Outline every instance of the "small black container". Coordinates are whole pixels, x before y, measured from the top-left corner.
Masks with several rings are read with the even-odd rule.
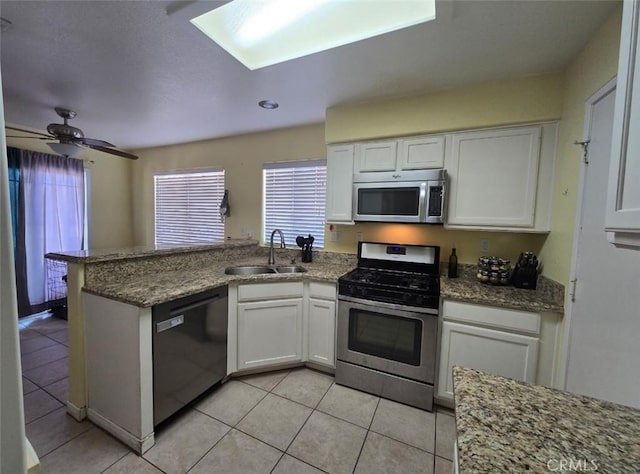
[[[535,290],[537,285],[538,273],[539,266],[537,257],[530,252],[524,252],[526,253],[521,253],[516,264],[512,274],[511,281],[514,287]]]
[[[303,263],[308,263],[312,262],[312,245],[315,238],[309,234],[307,238],[305,238],[302,236],[297,236],[296,241],[297,245],[301,247],[301,259]]]

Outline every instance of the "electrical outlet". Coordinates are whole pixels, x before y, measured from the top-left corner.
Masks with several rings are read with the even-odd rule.
[[[363,235],[361,231],[357,231],[356,234],[356,241],[358,242],[362,242],[363,240]]]
[[[490,250],[490,243],[489,239],[480,239],[480,250],[483,252],[489,252]]]
[[[335,230],[330,232],[330,238],[332,242],[336,242],[339,241],[339,232]]]

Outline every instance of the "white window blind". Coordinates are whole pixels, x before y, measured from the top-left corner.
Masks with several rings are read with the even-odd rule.
[[[219,208],[224,192],[224,170],[195,171],[166,173],[159,173],[154,176],[155,190],[155,239],[156,245],[200,244],[224,241],[224,225],[221,221]]]
[[[287,246],[296,247],[296,236],[301,235],[306,236],[310,233],[315,239],[313,245],[318,248],[324,248],[324,228],[326,189],[326,161],[321,159],[316,161],[307,161],[276,163],[264,163],[263,168],[264,193],[263,226],[263,241],[268,244],[273,229],[279,229],[284,233]]]

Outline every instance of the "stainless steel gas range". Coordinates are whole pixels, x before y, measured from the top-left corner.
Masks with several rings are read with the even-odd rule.
[[[360,242],[358,248],[358,267],[338,280],[338,313],[336,383],[431,411],[433,407],[439,300],[439,247],[365,242]]]

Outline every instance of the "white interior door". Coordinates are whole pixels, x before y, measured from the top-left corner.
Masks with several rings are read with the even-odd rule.
[[[584,176],[578,214],[574,253],[575,300],[570,306],[567,318],[566,390],[640,408],[640,267],[640,250],[616,247],[607,241],[605,231],[605,211],[615,97],[614,80],[588,101],[585,131],[589,142],[588,165],[584,165]]]

